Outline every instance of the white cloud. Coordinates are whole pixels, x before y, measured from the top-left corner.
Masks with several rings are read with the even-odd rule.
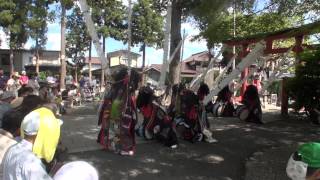
[[[0,30],[0,36],[1,46],[0,44],[1,49],[8,49],[9,48],[7,36],[6,35],[3,31],[4,30]]]
[[[33,45],[33,41],[30,39],[29,39],[24,46],[24,49],[30,49]]]
[[[151,48],[147,48],[146,51],[146,65],[157,64],[162,64],[163,58],[163,49],[157,49]]]
[[[60,33],[48,33],[48,39],[46,47],[47,50],[60,50],[61,37]]]

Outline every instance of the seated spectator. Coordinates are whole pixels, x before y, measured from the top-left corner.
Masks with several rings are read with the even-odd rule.
[[[44,180],[50,180],[52,179],[46,171],[45,166],[42,161],[42,160],[48,163],[52,161],[57,147],[60,135],[60,127],[61,123],[60,120],[56,119],[53,113],[49,109],[45,108],[40,108],[33,111],[26,116],[24,118],[21,125],[21,130],[23,138],[20,142],[13,146],[9,148],[3,160],[3,179],[8,180],[35,180],[39,179]]]
[[[30,77],[27,87],[29,87],[33,89],[33,93],[36,95],[40,94],[39,93],[39,90],[40,86],[37,79],[36,74],[32,73],[31,72]]]
[[[0,140],[1,144],[0,155],[0,179],[4,179],[2,178],[3,174],[2,169],[3,169],[2,164],[2,162],[4,155],[8,149],[9,148],[13,145],[17,143],[17,142],[14,138],[18,136],[20,136],[20,127],[23,117],[19,118],[13,118],[15,119],[4,118],[3,123],[2,121],[2,126],[0,130]]]
[[[17,97],[17,92],[20,87],[21,87],[19,81],[19,77],[20,77],[17,71],[15,74],[11,76],[11,77],[7,82],[7,91],[11,91],[15,93]]]
[[[12,102],[15,98],[15,94],[13,92],[7,91],[3,93],[0,98],[0,125],[1,125],[2,120],[4,113],[5,113],[11,109],[11,104],[10,106],[11,100]]]
[[[20,78],[19,77],[19,82],[21,86],[27,85],[29,81],[29,77],[26,75],[26,71],[22,71]]]
[[[22,86],[18,91],[18,97],[24,97],[30,95],[34,94],[33,93],[33,89],[30,87]]]
[[[8,77],[4,75],[4,72],[2,68],[0,68],[0,90],[5,91],[8,79],[10,79]]]
[[[287,174],[291,180],[303,180],[301,179],[309,180],[319,180],[320,178],[320,143],[316,142],[312,142],[301,145],[296,152],[292,154],[288,162],[286,170]]]

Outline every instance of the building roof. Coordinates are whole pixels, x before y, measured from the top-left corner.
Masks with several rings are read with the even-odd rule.
[[[208,51],[204,51],[192,55],[186,59],[182,61],[182,65],[181,72],[183,74],[189,74],[193,75],[197,74],[197,71],[193,69],[191,69],[190,64],[190,63],[195,62],[208,62],[210,58],[210,55]],[[159,72],[161,72],[161,70],[162,64],[151,64],[150,66],[146,67],[144,71],[148,71],[151,69],[153,69]]]
[[[194,70],[190,69],[186,62],[182,62],[182,66],[181,73],[184,74],[195,74],[198,73]],[[148,71],[152,69],[157,70],[155,71],[161,72],[161,70],[162,64],[151,64],[151,65],[145,68],[144,72]]]
[[[30,52],[30,53],[34,51],[30,49],[18,49],[14,51],[17,52]],[[60,53],[60,51],[58,50],[49,50],[43,49],[45,50],[41,50],[41,52],[55,52]],[[10,51],[10,49],[0,49],[0,51]]]
[[[108,53],[107,52],[107,57],[112,57],[121,55],[125,55],[127,52],[127,50],[117,50],[119,51],[115,51]],[[97,64],[97,65],[101,64],[100,58],[98,57],[91,57],[91,63],[93,64]],[[137,58],[141,55],[133,52],[131,52],[131,55]],[[85,63],[88,64],[89,62],[89,57],[86,57]]]
[[[128,51],[129,50],[119,50],[115,51],[108,53],[107,54],[108,57],[112,57],[122,55],[126,55]],[[138,57],[142,56],[141,55],[137,53],[131,52],[131,56]]]
[[[99,64],[97,65],[101,64],[100,58],[98,57],[91,57],[91,64]],[[89,62],[89,57],[86,57],[85,62],[87,65]]]
[[[150,71],[148,70],[153,69],[159,72],[161,72],[161,70],[162,64],[152,64],[149,66],[144,68],[146,69],[143,71]]]
[[[196,62],[205,62],[209,61],[210,57],[210,55],[208,51],[202,51],[204,52],[200,52],[192,55],[183,61],[187,63],[195,61]]]

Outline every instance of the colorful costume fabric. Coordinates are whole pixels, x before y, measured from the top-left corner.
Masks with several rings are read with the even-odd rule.
[[[136,109],[134,105],[134,100],[132,96],[128,97],[126,88],[112,88],[109,92],[105,97],[101,110],[99,114],[99,120],[98,125],[101,125],[101,129],[98,136],[98,141],[104,148],[121,154],[125,154],[129,153],[131,156],[135,150],[135,137],[134,128],[137,120],[137,116]]]

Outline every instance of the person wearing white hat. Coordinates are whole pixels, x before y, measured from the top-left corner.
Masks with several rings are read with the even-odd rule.
[[[20,142],[13,146],[9,148],[3,160],[3,179],[8,180],[50,180],[52,179],[46,171],[45,166],[42,161],[43,160],[48,163],[52,161],[55,151],[57,147],[60,135],[60,127],[61,123],[60,120],[56,119],[53,113],[49,109],[45,108],[39,108],[26,115],[23,120],[21,126],[21,134],[23,138]]]
[[[99,180],[98,172],[97,171],[93,166],[86,162],[82,161],[75,161],[66,164],[61,167],[54,176],[53,179],[56,180],[69,180],[73,179],[78,180]]]
[[[19,81],[20,85],[22,85],[23,86],[28,84],[29,78],[26,74],[26,71],[22,71],[21,76],[20,75]]]

